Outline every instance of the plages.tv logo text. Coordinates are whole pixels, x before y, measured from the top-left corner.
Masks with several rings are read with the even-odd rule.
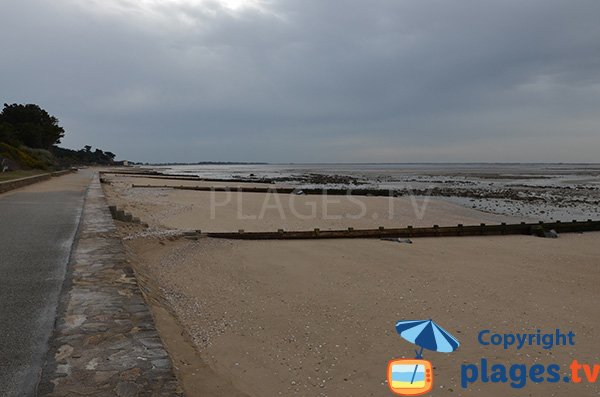
[[[537,363],[528,367],[526,364],[517,364],[507,365],[500,363],[490,363],[487,358],[482,358],[479,364],[461,364],[461,386],[466,389],[472,384],[479,381],[483,383],[507,383],[513,388],[520,389],[527,385],[528,380],[535,383],[547,382],[552,383],[562,382],[567,383],[580,383],[584,381],[595,383],[600,372],[600,364],[579,363],[575,358],[568,366],[568,375],[561,376],[561,370],[564,366],[554,363],[545,365]],[[575,346],[575,332],[562,332],[558,328],[554,332],[542,333],[540,329],[533,333],[494,333],[487,329],[479,332],[477,339],[482,346],[501,346],[506,350],[511,349],[520,350],[528,346],[539,346],[547,350],[560,346]]]

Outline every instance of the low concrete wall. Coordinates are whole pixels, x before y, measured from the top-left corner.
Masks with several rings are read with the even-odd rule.
[[[64,170],[52,172],[51,175],[52,177],[56,177],[68,174],[74,172],[78,171],[77,170],[76,168],[72,168],[70,169]]]
[[[22,187],[42,181],[47,180],[51,178],[51,174],[43,174],[30,177],[23,178],[11,180],[3,182],[0,182],[0,193],[2,193]]]
[[[0,182],[0,193],[2,193],[19,188],[39,182],[46,180],[51,179],[51,177],[55,177],[67,174],[76,171],[76,169],[71,169],[49,173],[42,174],[24,178],[22,178]]]

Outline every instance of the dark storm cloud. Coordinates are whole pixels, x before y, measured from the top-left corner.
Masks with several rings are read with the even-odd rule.
[[[371,2],[307,0],[256,2],[251,1],[135,0],[78,1],[4,0],[0,6],[0,77],[4,102],[37,102],[59,117],[67,130],[66,146],[78,147],[88,143],[107,148],[129,159],[148,161],[245,160],[290,161],[595,161],[600,144],[598,107],[600,103],[600,4],[596,1],[375,1]]]

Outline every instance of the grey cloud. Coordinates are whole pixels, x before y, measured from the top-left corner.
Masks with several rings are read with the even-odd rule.
[[[59,117],[68,132],[64,144],[77,147],[88,143],[109,149],[128,159],[149,161],[250,160],[281,161],[555,161],[595,161],[600,142],[598,108],[600,104],[600,3],[593,1],[397,1],[354,1],[290,0],[262,2],[259,8],[228,9],[218,1],[170,1],[156,2],[127,0],[79,1],[5,0],[0,9],[1,84],[4,102],[37,102]],[[500,152],[499,144],[511,152]]]

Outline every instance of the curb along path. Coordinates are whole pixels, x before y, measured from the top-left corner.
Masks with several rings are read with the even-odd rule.
[[[126,262],[125,253],[110,214],[98,178],[96,174],[87,192],[83,215],[75,245],[72,253],[66,280],[60,300],[56,326],[50,345],[46,363],[38,392],[38,396],[183,396],[173,373],[170,359],[157,332],[149,309],[145,303],[132,270]]]

